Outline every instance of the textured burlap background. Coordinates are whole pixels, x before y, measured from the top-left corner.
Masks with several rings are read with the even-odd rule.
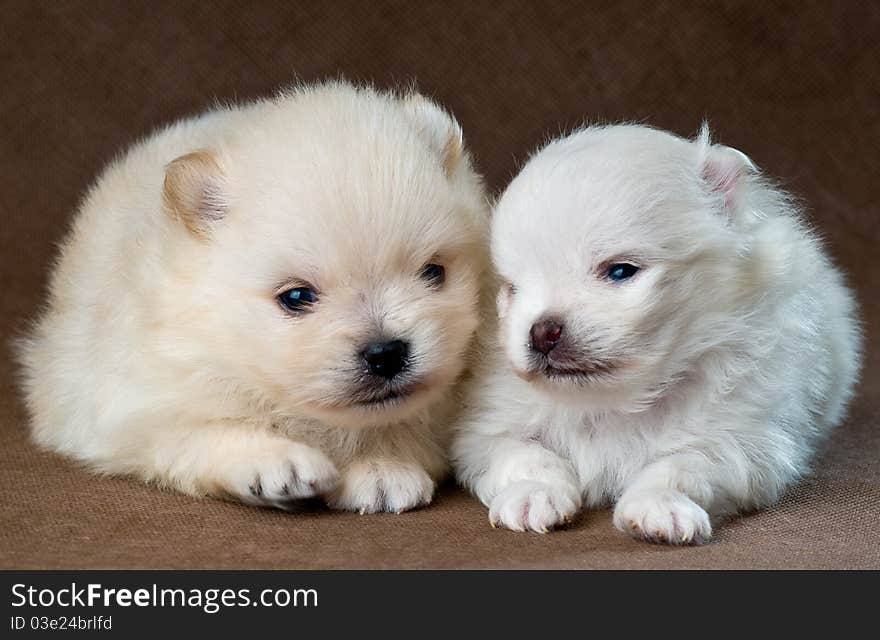
[[[40,2],[0,1],[0,331],[5,342],[37,308],[52,252],[85,188],[113,154],[158,125],[207,106],[214,100],[263,96],[297,77],[308,81],[340,74],[388,86],[413,80],[455,112],[491,189],[500,191],[527,153],[548,135],[587,120],[642,120],[690,136],[707,116],[721,141],[739,147],[806,201],[831,250],[858,290],[869,335],[878,325],[880,202],[880,8],[873,2],[614,2],[592,7],[586,2],[392,2],[336,3]],[[23,410],[14,390],[13,369],[4,350],[0,376],[0,568],[63,568],[590,567],[880,567],[880,393],[880,352],[871,339],[859,399],[817,463],[815,476],[790,493],[779,506],[720,527],[714,542],[701,548],[671,549],[634,542],[612,529],[609,511],[587,513],[573,528],[543,537],[490,530],[483,507],[450,486],[430,508],[402,515],[361,516],[318,511],[298,516],[167,494],[123,479],[97,479],[58,457],[36,451],[26,440]]]

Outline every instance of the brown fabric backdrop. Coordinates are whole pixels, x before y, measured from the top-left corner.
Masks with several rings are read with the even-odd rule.
[[[0,331],[5,342],[38,307],[52,251],[85,188],[113,155],[163,122],[198,111],[217,99],[244,99],[266,94],[297,78],[307,81],[340,75],[388,86],[412,82],[450,108],[462,123],[468,143],[494,192],[501,190],[528,152],[548,136],[583,122],[637,120],[690,136],[707,117],[719,140],[742,149],[802,199],[858,291],[869,337],[880,321],[880,272],[876,260],[880,164],[880,8],[873,2],[528,2],[201,3],[179,2],[46,2],[1,0],[0,7]],[[672,549],[635,542],[612,529],[609,511],[589,512],[572,528],[545,537],[490,530],[483,506],[449,486],[432,507],[402,515],[361,516],[318,511],[298,516],[172,495],[125,480],[95,478],[58,457],[36,451],[26,440],[23,410],[14,390],[14,370],[4,350],[0,371],[0,568],[63,568],[590,567],[880,567],[880,428],[880,351],[869,338],[864,381],[848,422],[837,431],[817,464],[816,476],[789,493],[779,506],[720,527],[713,543],[700,548]]]

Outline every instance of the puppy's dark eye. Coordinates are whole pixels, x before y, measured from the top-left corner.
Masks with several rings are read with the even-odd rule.
[[[639,267],[635,265],[627,263],[618,263],[610,266],[607,270],[605,276],[607,279],[613,282],[622,282],[630,279],[639,271]]]
[[[438,287],[442,285],[445,280],[445,268],[441,265],[434,263],[427,264],[420,270],[419,275],[426,283],[433,287]]]
[[[317,294],[313,289],[306,287],[298,287],[286,291],[278,295],[277,298],[282,307],[291,312],[296,313],[300,313],[305,311],[318,300]]]

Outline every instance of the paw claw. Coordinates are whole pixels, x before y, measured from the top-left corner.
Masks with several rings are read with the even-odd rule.
[[[312,498],[333,485],[338,479],[338,473],[332,462],[320,451],[303,444],[279,438],[270,442],[260,456],[249,457],[231,461],[217,481],[224,493],[250,505],[279,508],[287,511],[300,500]]]
[[[614,509],[614,523],[620,530],[625,530],[624,523],[629,523],[628,532],[634,537],[651,542],[673,544],[699,544],[711,537],[711,526],[707,512],[683,493],[672,489],[660,489],[656,490],[645,490],[630,494],[625,493]]]
[[[423,468],[414,464],[391,462],[362,461],[353,464],[344,471],[341,484],[328,497],[328,502],[332,508],[354,511],[360,514],[385,512],[395,514],[399,514],[431,502],[434,490],[434,481]]]
[[[547,533],[564,522],[569,515],[580,507],[580,494],[574,485],[556,484],[533,481],[520,481],[510,485],[493,498],[490,505],[489,520],[493,527],[502,526],[515,531],[532,531],[540,533]]]

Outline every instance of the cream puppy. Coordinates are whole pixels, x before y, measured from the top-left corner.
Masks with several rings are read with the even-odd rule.
[[[734,149],[710,144],[706,131],[694,142],[642,126],[593,127],[552,142],[532,158],[499,200],[492,224],[492,256],[505,285],[498,298],[501,326],[498,354],[487,366],[453,447],[459,477],[490,509],[490,522],[515,530],[548,531],[582,508],[614,502],[614,525],[640,539],[677,544],[697,543],[711,537],[710,517],[770,504],[804,473],[819,441],[842,419],[860,368],[860,335],[853,296],[788,197],[763,180],[747,157]]]
[[[105,473],[130,475],[193,495],[228,496],[251,504],[284,507],[318,495],[337,508],[366,512],[406,510],[430,502],[436,481],[446,471],[443,430],[457,402],[454,385],[465,369],[476,326],[488,220],[483,189],[464,150],[459,125],[439,107],[417,94],[402,97],[341,83],[295,88],[270,100],[216,110],[170,126],[138,144],[108,168],[89,193],[63,246],[52,276],[44,315],[22,348],[26,396],[36,441]]]

